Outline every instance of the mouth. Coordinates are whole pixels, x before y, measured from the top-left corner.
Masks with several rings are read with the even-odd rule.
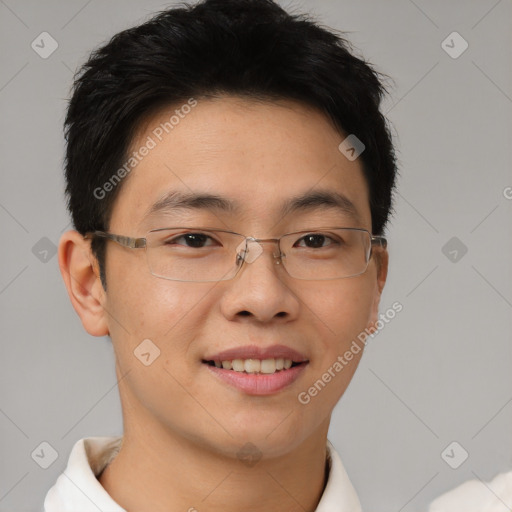
[[[272,395],[288,388],[302,375],[310,360],[298,361],[282,358],[268,358],[263,360],[257,359],[211,360],[202,360],[203,366],[215,378],[232,389],[234,388],[246,395],[259,396],[265,396]]]

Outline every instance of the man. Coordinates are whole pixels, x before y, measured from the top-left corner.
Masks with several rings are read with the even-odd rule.
[[[124,423],[122,438],[84,438],[74,445],[67,468],[45,499],[45,511],[270,511],[359,511],[359,501],[333,445],[327,439],[331,413],[349,384],[362,354],[366,335],[376,329],[380,297],[386,280],[388,261],[384,231],[391,209],[396,170],[392,140],[379,107],[384,89],[376,71],[350,53],[348,42],[303,17],[292,17],[270,0],[207,0],[197,5],[166,10],[142,25],[120,33],[92,55],[77,77],[66,120],[66,171],[68,204],[76,230],[64,233],[59,245],[59,264],[72,303],[88,333],[112,338]]]

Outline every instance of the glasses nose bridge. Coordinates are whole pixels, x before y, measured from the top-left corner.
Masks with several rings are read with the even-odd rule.
[[[245,246],[242,257],[245,262],[250,263],[254,262],[263,252],[263,248],[261,244],[267,243],[267,244],[271,243],[277,245],[277,253],[275,250],[273,253],[273,257],[278,260],[277,263],[280,263],[281,257],[283,256],[280,244],[281,238],[271,238],[261,239],[253,237],[246,237],[244,242]],[[253,246],[252,251],[251,250],[251,245]]]
[[[276,259],[281,256],[281,238],[273,238],[259,239],[251,237],[247,238],[252,241],[259,244],[264,243],[273,244],[277,246],[278,253],[273,255]]]

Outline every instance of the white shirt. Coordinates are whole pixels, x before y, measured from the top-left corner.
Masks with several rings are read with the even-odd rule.
[[[498,474],[491,482],[483,482],[479,480],[471,480],[464,483],[434,500],[429,507],[428,512],[510,512],[512,509],[512,470],[511,472]]]
[[[123,437],[89,437],[77,441],[72,449],[66,469],[58,478],[54,486],[48,491],[44,503],[44,512],[127,512],[114,501],[96,478],[106,466],[118,453]],[[329,469],[329,474],[326,486],[315,512],[361,512],[361,506],[358,498],[339,457],[332,444],[327,439],[327,458]]]

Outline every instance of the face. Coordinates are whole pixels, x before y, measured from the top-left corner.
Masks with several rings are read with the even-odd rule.
[[[179,282],[156,277],[149,272],[144,249],[129,249],[109,241],[106,259],[107,291],[101,299],[116,356],[126,426],[144,424],[146,430],[172,433],[210,451],[232,456],[247,442],[252,442],[267,456],[283,455],[317,432],[326,431],[331,412],[349,384],[363,351],[359,352],[318,391],[308,402],[298,400],[350,347],[359,334],[374,323],[386,268],[373,256],[366,272],[356,277],[318,281],[293,279],[266,248],[252,263],[246,263],[233,280],[215,282]],[[150,229],[178,226],[220,228],[263,239],[275,238],[290,232],[329,226],[371,228],[368,190],[359,160],[350,161],[337,149],[343,138],[321,113],[293,102],[264,103],[228,97],[201,101],[168,133],[157,139],[155,129],[170,118],[172,108],[148,120],[133,143],[132,151],[146,144],[149,136],[157,143],[124,180],[113,208],[109,232],[133,237],[144,237]],[[250,346],[263,349],[279,344],[300,353],[307,362],[279,389],[265,393],[228,382],[205,362],[225,350]],[[232,210],[209,204],[197,204],[187,208],[161,210],[148,215],[152,206],[173,192],[216,195],[234,204]],[[334,205],[312,203],[284,214],[281,207],[293,198],[321,191],[340,194],[354,205],[352,214]],[[151,364],[145,365],[135,355],[144,339],[149,361],[160,351]]]

